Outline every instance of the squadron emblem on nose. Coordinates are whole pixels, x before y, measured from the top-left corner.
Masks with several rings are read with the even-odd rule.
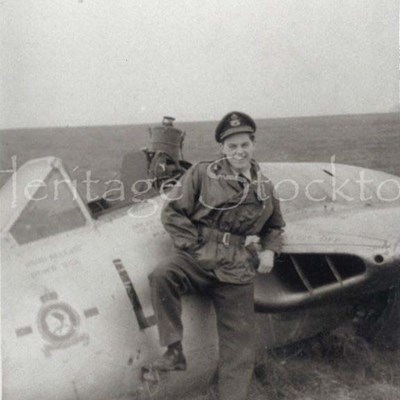
[[[81,342],[85,345],[88,345],[89,338],[87,334],[82,334],[79,332],[80,324],[80,319],[78,314],[69,304],[58,301],[58,295],[54,292],[47,292],[41,299],[43,305],[39,312],[37,320],[39,331],[46,342],[43,349],[45,355],[49,357],[54,350],[66,348]]]

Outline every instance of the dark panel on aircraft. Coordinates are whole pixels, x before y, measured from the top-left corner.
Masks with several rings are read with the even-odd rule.
[[[89,318],[95,316],[99,314],[99,312],[96,306],[95,308],[91,308],[91,309],[84,310],[84,314],[86,318]]]
[[[136,316],[138,324],[141,329],[145,329],[150,327],[156,324],[154,315],[147,318],[144,314],[139,298],[131,280],[125,268],[120,259],[114,259],[113,262],[125,287],[128,296],[133,307],[134,312]]]

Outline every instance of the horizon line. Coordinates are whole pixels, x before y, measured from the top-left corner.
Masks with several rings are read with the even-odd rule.
[[[138,126],[143,125],[156,125],[161,123],[162,117],[156,122],[123,123],[121,124],[106,124],[84,125],[75,125],[53,126],[22,127],[4,128],[0,128],[0,132],[23,130],[34,130],[41,129],[45,130],[52,129],[65,129],[88,128],[113,127]],[[400,117],[400,109],[396,111],[373,112],[340,114],[329,114],[299,115],[280,117],[255,117],[254,120],[272,120],[295,119],[317,118],[326,117],[339,117],[360,116],[390,114],[398,114]],[[218,122],[220,119],[209,119],[207,120],[180,120],[175,124],[196,123],[201,123]]]

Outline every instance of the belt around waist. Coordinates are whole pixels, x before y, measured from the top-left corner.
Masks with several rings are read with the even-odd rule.
[[[232,245],[241,245],[245,244],[246,239],[246,235],[239,235],[233,234],[229,232],[225,232],[214,228],[202,227],[200,231],[201,235],[206,239],[214,239],[219,242],[227,246]]]

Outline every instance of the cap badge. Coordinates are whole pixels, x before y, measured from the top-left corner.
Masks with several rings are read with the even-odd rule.
[[[240,126],[241,123],[239,117],[235,114],[234,113],[231,117],[230,124],[231,127],[235,127]]]

